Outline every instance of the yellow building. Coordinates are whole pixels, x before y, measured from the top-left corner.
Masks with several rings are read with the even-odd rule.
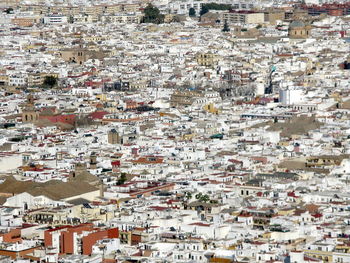
[[[18,17],[11,19],[11,23],[18,26],[23,27],[30,27],[37,23],[39,20],[38,18],[32,17]]]
[[[288,141],[279,141],[277,145],[280,146],[285,147],[289,146],[290,142]]]
[[[7,86],[9,82],[9,77],[6,75],[0,75],[0,86]]]
[[[218,62],[218,55],[214,54],[210,52],[206,53],[198,53],[196,56],[196,60],[198,64],[202,66],[211,67],[215,66]]]
[[[28,74],[28,86],[38,86],[43,84],[45,77],[50,76],[54,76],[52,77],[58,78],[58,74],[56,73],[46,73],[40,72],[42,73],[32,73]]]
[[[325,156],[308,157],[306,160],[306,167],[314,167],[331,166],[336,165],[336,166],[340,165],[343,159],[349,157],[346,155],[342,156],[324,155]]]
[[[216,108],[213,103],[210,103],[206,105],[203,107],[204,110],[210,113],[217,114],[219,114],[219,109]]]
[[[285,12],[282,10],[278,10],[279,9],[275,10],[269,10],[269,11],[265,13],[265,21],[268,22],[273,25],[276,25],[278,21],[283,21],[285,18]]]
[[[126,12],[136,12],[140,11],[141,5],[139,4],[124,4],[123,7],[123,11]]]
[[[308,38],[311,34],[311,29],[313,28],[309,25],[308,25],[301,21],[293,21],[289,26],[288,33],[289,37],[295,39],[304,39]]]
[[[291,208],[284,208],[286,209],[282,209],[278,211],[278,215],[283,216],[289,216],[294,214],[295,209]]]
[[[232,24],[242,23],[245,24],[261,24],[265,22],[265,15],[264,13],[244,12],[226,12],[222,14],[222,21],[227,21],[227,23]]]
[[[304,250],[305,255],[310,257],[315,258],[322,260],[324,261],[322,262],[333,262],[332,259],[333,258],[332,255],[333,254],[332,251],[326,251],[320,250],[323,248],[320,248],[316,250]]]

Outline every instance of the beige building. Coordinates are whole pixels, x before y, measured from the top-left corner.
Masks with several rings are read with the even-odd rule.
[[[33,17],[16,17],[11,19],[11,23],[18,26],[23,27],[30,27],[32,26],[40,21],[39,18]]]
[[[28,74],[28,86],[38,86],[43,84],[45,77],[50,76],[55,76],[53,77],[58,78],[58,74],[54,73],[32,73]]]
[[[207,53],[199,53],[196,55],[196,59],[197,63],[201,66],[213,67],[214,66],[218,63],[218,56],[215,54],[209,52]]]
[[[126,12],[136,12],[140,11],[141,6],[142,8],[141,4],[124,4],[123,7],[123,11]]]
[[[122,140],[122,138],[120,137],[118,132],[114,129],[113,129],[108,132],[108,143],[111,144],[121,144]]]
[[[228,12],[222,13],[222,21],[227,21],[227,23],[232,24],[240,23],[247,24],[260,24],[265,22],[265,14],[263,13],[257,13],[249,11],[239,11],[237,12]]]
[[[282,10],[278,10],[272,9],[274,10],[269,10],[265,12],[265,22],[270,24],[275,25],[279,22],[277,21],[283,21],[285,18],[285,12]]]
[[[19,0],[1,0],[0,3],[0,8],[2,8],[15,7],[19,5],[21,1]]]
[[[0,86],[7,86],[9,82],[9,77],[6,75],[0,74]]]
[[[73,63],[82,64],[88,60],[91,59],[102,59],[108,55],[101,51],[97,51],[91,50],[84,48],[74,48],[70,49],[64,49],[60,51],[58,55],[65,61],[68,62]]]
[[[69,15],[75,16],[80,14],[83,15],[100,16],[106,14],[115,14],[123,12],[129,13],[132,12],[139,12],[142,5],[138,3],[134,4],[123,4],[105,5],[83,6],[62,6],[58,5],[54,6],[48,6],[41,4],[35,4],[21,5],[20,8],[21,11],[28,11],[33,12],[36,14],[41,14],[45,15],[52,14],[60,14],[66,16],[71,16]],[[5,5],[8,6],[14,5],[15,6],[19,4],[20,0],[4,0],[6,4],[7,2],[12,4]]]
[[[289,27],[288,32],[289,37],[295,39],[304,39],[308,38],[311,34],[311,32],[312,26],[305,23],[297,20],[290,23]]]
[[[102,22],[109,23],[114,23],[133,24],[137,23],[136,24],[140,23],[142,18],[142,14],[141,13],[139,14],[125,14],[107,15],[102,17]]]
[[[171,106],[187,106],[192,105],[195,99],[200,95],[198,92],[194,91],[176,91],[171,95],[171,99],[170,102]]]

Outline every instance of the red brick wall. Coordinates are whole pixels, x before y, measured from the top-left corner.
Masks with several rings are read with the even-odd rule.
[[[131,237],[131,245],[136,245],[140,243],[141,241],[141,235],[132,234]]]
[[[45,247],[49,247],[52,246],[52,237],[51,232],[47,231],[45,231],[44,234],[44,243]]]
[[[73,254],[74,252],[74,239],[73,237],[74,233],[80,234],[84,231],[91,231],[92,229],[92,224],[84,224],[82,225],[81,225],[74,227],[68,229],[67,232],[61,233],[63,234],[61,237],[62,242],[63,246],[61,244],[61,253],[66,254]]]
[[[21,230],[19,229],[11,229],[9,232],[2,235],[3,237],[3,242],[6,242],[13,243],[22,241],[21,236]]]
[[[61,231],[60,240],[60,249],[59,253],[64,254],[74,254],[74,233],[77,233],[79,236],[84,231],[94,231],[92,224],[82,224],[74,227],[69,226],[62,228],[57,228],[56,232],[57,231]],[[92,246],[99,240],[106,238],[119,238],[119,232],[118,228],[113,228],[106,230],[98,230],[98,229],[94,232],[89,234],[82,239],[82,251],[84,255],[90,255],[92,251]],[[45,231],[44,236],[45,247],[52,246],[52,237],[51,233],[56,229]]]
[[[92,252],[92,246],[99,240],[106,238],[108,235],[107,231],[99,231],[90,234],[84,237],[83,237],[82,241],[83,255],[90,255]]]
[[[113,228],[107,230],[99,231],[92,233],[84,237],[83,238],[82,242],[83,252],[84,255],[90,255],[92,252],[92,246],[95,245],[98,240],[101,240],[107,238],[118,238],[119,236],[119,232],[118,228]]]
[[[112,229],[108,229],[108,238],[118,238],[119,236],[119,229],[117,228],[110,228]]]

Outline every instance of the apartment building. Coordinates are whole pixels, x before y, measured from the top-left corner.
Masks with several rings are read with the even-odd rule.
[[[260,24],[265,22],[264,15],[264,13],[258,13],[251,11],[230,11],[222,13],[222,20],[225,21],[230,24]]]

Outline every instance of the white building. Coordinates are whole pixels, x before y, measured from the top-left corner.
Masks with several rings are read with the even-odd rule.
[[[58,15],[49,15],[51,16],[47,16],[43,18],[44,25],[45,24],[64,24],[68,22],[68,18],[66,16]]]
[[[279,102],[285,105],[297,104],[301,102],[302,102],[302,98],[303,92],[301,89],[293,88],[289,88],[285,89],[281,89],[279,92]]]
[[[12,86],[23,86],[27,83],[27,79],[25,75],[19,74],[15,74],[17,75],[11,75],[9,78],[9,85]]]

